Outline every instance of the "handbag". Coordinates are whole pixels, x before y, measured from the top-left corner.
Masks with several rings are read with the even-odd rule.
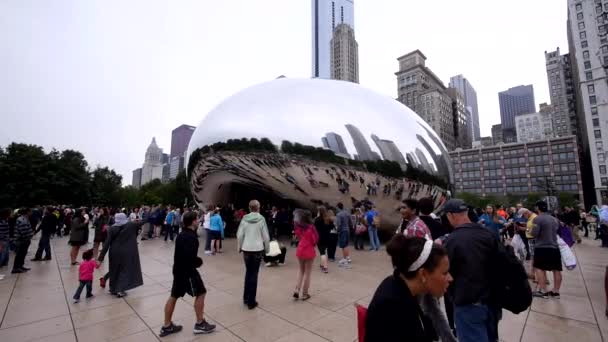
[[[562,238],[558,236],[558,243],[562,261],[565,266],[568,270],[573,270],[576,266],[577,262],[576,257],[569,246],[567,244]]]
[[[362,224],[358,224],[356,227],[355,232],[358,236],[359,235],[363,234],[367,232],[367,228],[366,226]]]
[[[270,257],[274,257],[280,255],[281,253],[280,245],[279,245],[278,241],[274,240],[269,242],[269,251],[266,255]]]

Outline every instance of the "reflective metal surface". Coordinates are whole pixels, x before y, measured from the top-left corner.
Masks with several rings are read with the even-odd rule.
[[[342,201],[348,209],[362,202],[372,203],[385,219],[381,220],[386,227],[399,223],[400,217],[395,211],[401,200],[411,197],[433,196],[438,206],[449,187],[452,177],[451,165],[447,151],[431,128],[415,113],[394,99],[378,94],[357,84],[332,80],[279,78],[244,90],[228,98],[207,115],[193,134],[188,151],[188,170],[195,199],[200,205],[237,203],[241,206],[254,197],[269,204],[313,208],[321,202],[333,206]]]

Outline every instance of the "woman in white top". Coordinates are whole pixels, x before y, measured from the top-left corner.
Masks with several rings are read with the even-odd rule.
[[[205,247],[205,254],[208,255],[212,254],[211,247],[210,221],[212,215],[215,207],[212,205],[208,205],[202,221],[201,223],[203,228],[205,231],[206,238]]]

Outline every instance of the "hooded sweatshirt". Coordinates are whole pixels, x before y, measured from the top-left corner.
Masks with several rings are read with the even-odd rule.
[[[269,249],[269,234],[265,219],[260,213],[253,212],[244,216],[240,223],[237,233],[238,247],[239,251],[250,252],[263,252],[268,253]]]

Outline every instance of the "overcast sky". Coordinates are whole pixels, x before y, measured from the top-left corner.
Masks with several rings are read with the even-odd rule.
[[[0,147],[15,141],[81,151],[92,165],[108,165],[123,175],[123,185],[131,184],[131,171],[142,164],[146,148],[154,135],[160,147],[169,153],[171,130],[183,123],[197,125],[210,110],[227,97],[243,88],[284,75],[291,77],[309,77],[311,70],[311,0],[194,0],[190,1],[124,0],[117,1],[1,0],[0,9]],[[491,125],[500,122],[497,92],[522,84],[534,84],[536,104],[549,101],[543,51],[558,47],[567,52],[566,22],[567,0],[515,0],[507,1],[467,0],[451,1],[355,0],[355,33],[359,44],[360,84],[396,98],[397,57],[419,48],[427,57],[427,64],[447,85],[451,76],[463,73],[478,91],[481,135],[489,135]]]

